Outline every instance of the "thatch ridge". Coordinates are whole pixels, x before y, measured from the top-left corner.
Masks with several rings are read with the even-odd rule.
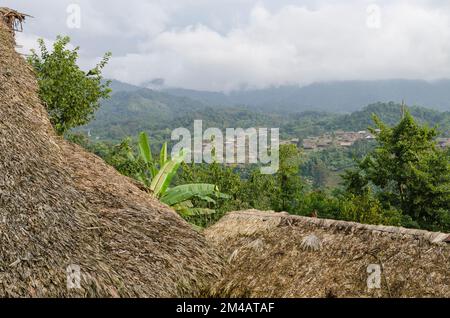
[[[284,213],[264,212],[252,210],[230,213],[205,232],[207,238],[223,251],[229,262],[223,276],[212,289],[211,294],[215,296],[246,297],[450,297],[450,246],[446,241],[448,234],[391,227],[368,225],[340,221],[294,216]],[[381,289],[367,289],[368,267],[372,264],[378,265],[382,270]]]
[[[294,226],[300,223],[308,223],[312,225],[326,229],[331,229],[337,231],[349,232],[360,231],[366,231],[374,234],[378,232],[381,234],[391,234],[394,238],[397,237],[408,238],[414,240],[420,239],[427,241],[432,244],[439,244],[444,245],[448,244],[450,237],[450,233],[432,232],[424,230],[410,229],[401,227],[365,224],[337,220],[307,217],[287,214],[289,213],[276,213],[272,211],[268,211],[264,212],[256,210],[243,211],[233,212],[229,214],[234,218],[250,219],[254,218],[266,220],[263,222],[281,225],[287,225]]]
[[[32,70],[21,56],[15,52],[13,35],[10,26],[0,17],[0,297],[161,297],[194,296],[205,289],[211,279],[216,279],[221,266],[220,259],[201,234],[195,231],[173,211],[137,188],[130,179],[123,177],[99,158],[55,135],[45,110],[38,97],[36,80]],[[71,264],[81,266],[81,289],[68,289],[67,269]]]

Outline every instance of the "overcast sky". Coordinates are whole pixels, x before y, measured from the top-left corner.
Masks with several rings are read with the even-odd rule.
[[[81,64],[85,67],[94,64],[105,51],[112,51],[113,59],[105,71],[106,76],[135,84],[141,84],[162,77],[168,86],[208,90],[230,90],[240,88],[260,88],[272,85],[295,84],[303,85],[318,81],[401,78],[430,80],[450,77],[450,0],[390,0],[382,1],[346,0],[290,0],[132,0],[124,1],[102,0],[38,0],[0,0],[0,6],[8,6],[35,16],[25,24],[25,33],[18,36],[18,41],[26,50],[33,46],[39,36],[51,41],[59,34],[70,35],[74,44],[81,47]],[[81,11],[81,28],[71,28],[77,20],[68,4],[78,4]]]

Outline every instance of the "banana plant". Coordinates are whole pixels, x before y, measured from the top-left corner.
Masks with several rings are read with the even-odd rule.
[[[159,165],[159,171],[152,154],[148,136],[144,131],[139,136],[139,147],[140,157],[145,165],[143,170],[136,177],[158,198],[164,203],[172,207],[181,215],[185,217],[214,214],[216,210],[195,207],[192,201],[196,199],[208,203],[208,205],[216,205],[216,199],[227,199],[229,196],[220,192],[217,186],[210,184],[190,184],[169,188],[172,181],[186,157],[187,151],[183,149],[179,154],[169,160],[167,143],[164,144],[160,152]],[[130,153],[130,157],[135,157]]]
[[[150,190],[158,197],[162,197],[167,190],[173,178],[178,171],[187,154],[186,150],[181,150],[179,154],[175,156],[170,160],[167,160],[161,167],[158,173],[154,176],[152,181],[150,185]]]
[[[158,173],[158,168],[155,163],[152,153],[147,133],[141,132],[138,139],[139,155],[143,163],[143,170],[137,173],[136,178],[141,182],[147,187],[150,187],[151,183],[154,178]],[[167,143],[165,143],[162,148],[160,154],[160,159],[159,163],[161,168],[167,161]],[[129,152],[129,156],[132,161],[137,161],[132,152]]]

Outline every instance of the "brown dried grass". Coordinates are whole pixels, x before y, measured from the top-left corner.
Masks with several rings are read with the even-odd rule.
[[[205,234],[212,243],[222,250],[229,260],[223,276],[211,290],[211,296],[234,297],[426,297],[450,297],[450,246],[445,242],[449,235],[445,234],[391,227],[377,226],[329,220],[291,216],[287,214],[253,211],[229,213],[217,224],[206,230]],[[379,264],[383,271],[381,289],[368,290],[367,285],[368,274],[367,269],[370,264]]]
[[[215,279],[221,267],[220,259],[201,234],[197,233],[173,211],[137,188],[131,180],[120,175],[99,158],[56,136],[37,94],[37,85],[33,72],[22,57],[14,51],[14,41],[11,29],[2,18],[0,10],[0,297],[169,297],[192,296],[205,289],[211,279]],[[81,290],[67,290],[66,268],[73,263],[81,267],[82,281]]]

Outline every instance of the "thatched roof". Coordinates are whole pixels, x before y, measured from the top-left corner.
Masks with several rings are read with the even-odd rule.
[[[450,247],[447,242],[449,234],[427,232],[391,227],[375,226],[321,219],[292,216],[282,213],[249,211],[229,213],[218,223],[206,231],[207,238],[225,252],[229,263],[223,277],[212,290],[212,295],[217,296],[248,297],[436,297],[450,297]],[[381,280],[381,289],[368,289],[367,281],[369,277],[368,268],[370,264],[378,265],[382,271]]]
[[[215,277],[221,263],[216,254],[208,245],[203,236],[196,232],[174,212],[138,189],[131,180],[120,175],[99,158],[56,136],[37,94],[37,84],[32,71],[23,58],[14,51],[14,41],[10,28],[1,17],[0,11],[0,297],[30,297],[79,296],[98,297],[103,296],[146,297],[193,296]],[[81,284],[82,289],[68,289],[66,270],[72,264],[80,266],[82,279]]]

